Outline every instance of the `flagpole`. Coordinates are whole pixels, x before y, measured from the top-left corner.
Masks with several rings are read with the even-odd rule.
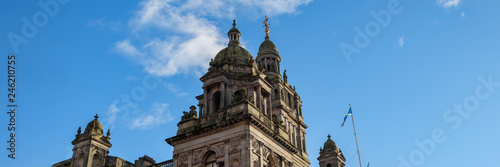
[[[352,109],[351,111],[351,115],[353,126],[355,138],[356,141],[357,151],[359,162],[360,167],[362,167],[360,155],[358,142],[357,137],[356,131],[355,127],[354,120],[352,112]],[[350,108],[351,110],[351,104],[349,104]]]

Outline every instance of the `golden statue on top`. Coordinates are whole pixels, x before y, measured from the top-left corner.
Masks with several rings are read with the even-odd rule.
[[[270,23],[269,25],[268,20],[269,19],[266,14],[265,18],[264,23],[263,21],[264,25],[263,27],[265,27],[265,31],[264,32],[266,33],[266,37],[264,38],[268,39],[269,37],[269,30],[270,32],[269,27]]]

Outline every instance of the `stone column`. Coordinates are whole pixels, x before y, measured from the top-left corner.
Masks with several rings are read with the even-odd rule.
[[[225,104],[225,97],[226,93],[225,89],[225,85],[222,81],[220,84],[220,90],[221,94],[220,99],[220,104],[219,108],[221,109],[224,108]]]
[[[267,109],[268,107],[268,114],[269,116],[268,117],[271,121],[272,119],[272,103],[271,96],[268,96],[267,100],[268,98],[268,104],[267,102],[268,106]]]
[[[304,146],[304,152],[307,154],[306,137],[306,132],[302,132],[302,139],[304,139],[304,142],[302,143]]]
[[[192,167],[193,163],[192,165],[193,157],[193,150],[190,150],[188,156],[188,167]]]
[[[230,167],[231,163],[230,165],[229,158],[229,149],[230,139],[225,139],[227,140],[224,140],[225,147],[224,150],[225,154],[224,161],[224,166],[226,167]]]
[[[204,103],[203,101],[204,105],[203,103],[204,107],[203,116],[206,116],[208,113],[209,108],[208,101],[208,92],[206,86],[204,89],[204,95],[203,99]]]
[[[261,103],[262,99],[261,92],[261,88],[260,85],[257,89],[257,95],[259,102],[258,101],[258,106],[257,107],[262,110],[262,101]]]
[[[263,154],[262,147],[263,143],[260,141],[258,141],[258,145],[259,149],[258,147],[259,153],[259,167],[263,167]]]

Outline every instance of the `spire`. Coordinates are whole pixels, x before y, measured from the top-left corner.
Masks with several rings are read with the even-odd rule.
[[[265,25],[262,27],[265,27],[265,31],[264,31],[266,34],[265,39],[268,40],[269,38],[269,31],[270,31],[269,27],[270,23],[269,25],[268,20],[269,19],[266,14],[265,19],[263,23]]]

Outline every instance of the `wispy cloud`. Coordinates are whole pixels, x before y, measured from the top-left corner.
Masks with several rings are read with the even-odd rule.
[[[124,27],[123,23],[119,22],[114,22],[102,19],[94,19],[96,20],[91,20],[87,22],[86,26],[89,27],[94,28],[98,30],[108,29],[114,32],[120,31],[119,32],[125,31],[124,30],[123,26]]]
[[[182,91],[181,91],[179,87],[171,83],[164,83],[164,85],[167,89],[173,93],[175,93],[176,96],[187,96],[190,94]]]
[[[464,19],[465,17],[465,12],[462,12],[461,14],[461,18]]]
[[[125,76],[125,80],[130,81],[134,81],[138,80],[138,78],[134,76]]]
[[[156,127],[160,125],[168,122],[173,121],[173,117],[170,112],[167,108],[168,107],[168,103],[161,103],[155,102],[157,103],[154,103],[150,111],[150,112],[141,115],[137,118],[133,119],[130,126],[130,129],[150,129]]]
[[[460,5],[461,1],[462,0],[437,0],[437,4],[445,8],[458,7]]]
[[[138,49],[130,43],[130,40],[122,40],[124,41],[116,42],[115,47],[116,51],[124,55],[139,59],[141,59],[140,55],[142,55]]]
[[[402,35],[398,40],[397,42],[399,47],[403,47],[404,43],[404,38]]]
[[[105,113],[108,117],[107,116],[108,120],[107,118],[107,124],[111,124],[110,125],[114,123],[115,122],[117,117],[117,113],[121,111],[120,110],[117,106],[116,107],[117,103],[114,103],[110,105],[109,104],[107,112]]]
[[[185,1],[163,0],[145,0],[139,4],[140,9],[129,19],[129,24],[131,31],[131,38],[116,42],[115,47],[115,51],[128,57],[144,66],[145,70],[151,74],[161,76],[171,76],[180,73],[192,73],[199,76],[207,69],[209,60],[219,51],[227,45],[227,40],[221,31],[215,25],[219,22],[226,22],[230,26],[231,20],[239,15],[244,15],[252,19],[265,15],[275,16],[283,14],[296,14],[298,6],[310,3],[313,0],[272,0],[268,1],[250,0],[243,1],[223,0],[189,0]],[[155,36],[151,35],[151,30],[156,30],[162,32],[168,32],[175,35],[163,36]],[[132,44],[132,39],[134,42],[141,41],[136,44]]]

